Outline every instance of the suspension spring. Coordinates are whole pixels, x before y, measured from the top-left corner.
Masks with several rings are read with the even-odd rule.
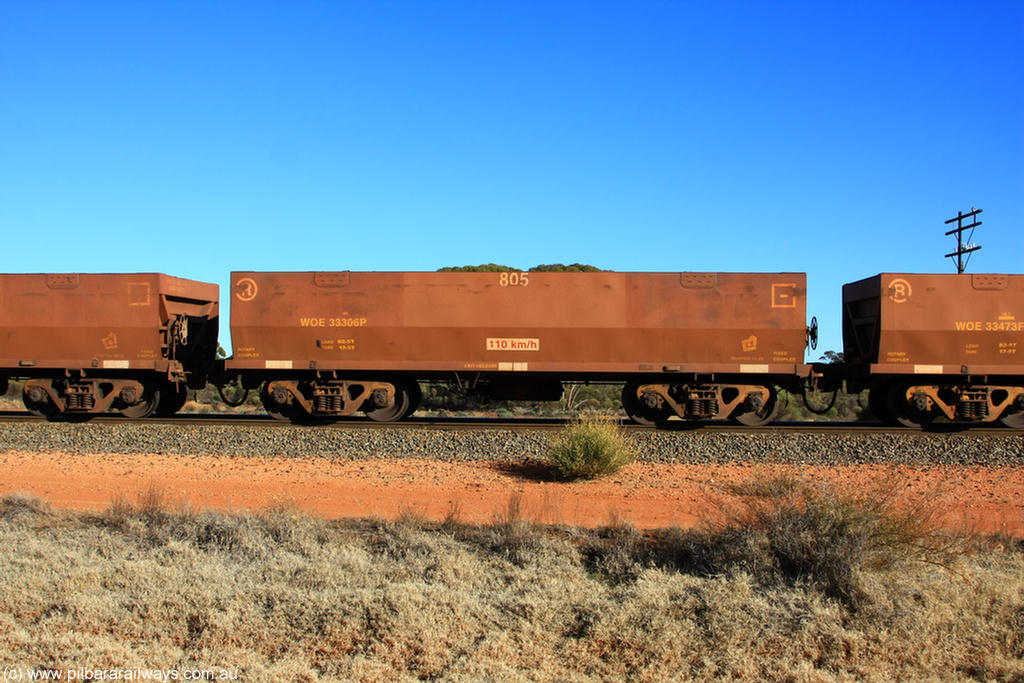
[[[341,413],[343,406],[343,397],[339,394],[317,394],[314,398],[314,408],[317,413]]]
[[[65,396],[66,408],[69,410],[89,410],[93,408],[95,404],[95,400],[92,394],[87,388],[82,389],[74,387],[69,389]]]
[[[708,398],[692,397],[687,401],[686,408],[687,416],[693,418],[707,418],[717,413],[718,409],[718,401],[714,398]]]
[[[960,397],[957,406],[957,415],[962,418],[974,420],[987,418],[989,414],[989,408],[986,391],[965,391]]]
[[[988,405],[986,401],[970,400],[961,400],[958,404],[958,412],[959,416],[966,419],[979,419],[987,417],[989,413]]]

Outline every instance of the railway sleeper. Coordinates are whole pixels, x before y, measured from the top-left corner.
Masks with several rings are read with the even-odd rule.
[[[105,412],[113,408],[130,418],[145,417],[153,413],[159,401],[160,393],[151,384],[135,379],[79,378],[75,379],[30,379],[26,381],[23,390],[23,401],[27,409],[34,414],[50,417],[66,414],[93,414]]]
[[[339,417],[352,415],[362,410],[369,411],[386,410],[396,404],[396,386],[388,382],[335,380],[327,381],[272,380],[265,383],[260,396],[269,414],[278,419],[293,419],[301,415],[321,417]]]
[[[692,385],[686,384],[658,384],[650,383],[627,387],[629,403],[639,408],[642,414],[661,416],[665,419],[673,414],[685,420],[720,420],[732,417],[751,426],[767,423],[774,416],[776,392],[770,387],[758,385],[720,384]],[[632,417],[637,418],[627,407],[627,411]],[[634,392],[636,401],[632,401]]]
[[[1005,416],[1024,413],[1024,387],[997,385],[908,385],[896,388],[896,407],[910,411],[910,417],[934,415],[939,412],[951,421],[960,422],[993,422]]]

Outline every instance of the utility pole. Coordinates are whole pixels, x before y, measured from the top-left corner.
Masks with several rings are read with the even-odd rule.
[[[965,246],[963,236],[964,231],[971,230],[968,241],[973,237],[973,229],[983,224],[981,221],[976,220],[976,216],[984,210],[972,208],[967,214],[958,211],[958,216],[945,221],[946,225],[956,222],[958,227],[945,233],[948,236],[955,233],[957,237],[957,250],[946,255],[946,259],[956,257],[957,273],[962,275],[966,266],[963,255],[982,249],[980,245],[970,243]],[[964,225],[963,222],[968,219],[975,219],[968,225]]]

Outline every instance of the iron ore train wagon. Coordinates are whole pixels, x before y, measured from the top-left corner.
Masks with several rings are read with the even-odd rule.
[[[218,326],[218,286],[159,274],[50,274],[0,274],[0,389],[7,390],[7,377],[24,378],[23,400],[29,411],[48,416],[98,413],[113,409],[129,417],[143,417],[152,413],[173,414],[184,404],[187,389],[204,387],[216,357]]]
[[[885,273],[843,286],[844,377],[849,391],[869,390],[870,409],[878,418],[911,426],[927,424],[940,417],[956,422],[990,422],[1000,419],[1008,426],[1024,429],[1024,275],[986,274],[929,274]]]
[[[23,400],[28,410],[51,417],[85,415],[114,409],[133,417],[176,412],[184,401],[185,389],[237,381],[258,392],[267,411],[276,418],[298,420],[363,413],[380,422],[401,419],[416,410],[422,382],[449,382],[498,399],[557,400],[566,381],[623,383],[623,409],[637,422],[660,423],[674,417],[693,420],[732,419],[752,426],[770,421],[777,413],[777,387],[799,392],[806,384],[868,392],[871,411],[883,419],[921,426],[937,418],[966,424],[997,421],[1024,429],[1024,275],[879,274],[843,288],[844,363],[804,365],[805,347],[816,338],[816,324],[807,327],[805,273],[439,272],[242,272],[230,275],[232,358],[217,360],[218,286],[159,274],[54,274],[0,275],[0,391],[13,379],[24,379]]]
[[[232,276],[231,328],[234,356],[226,362],[226,373],[240,375],[247,386],[261,386],[261,398],[270,414],[281,417],[347,415],[361,410],[375,420],[398,420],[417,408],[420,381],[453,381],[498,399],[559,399],[564,380],[624,381],[623,403],[628,415],[641,422],[660,422],[674,415],[694,419],[734,418],[750,424],[767,422],[775,412],[775,384],[792,385],[802,373],[805,342],[806,275],[799,273],[445,272],[235,272]]]

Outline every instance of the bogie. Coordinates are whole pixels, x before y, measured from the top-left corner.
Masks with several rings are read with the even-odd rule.
[[[1018,418],[1024,410],[1024,387],[999,385],[913,384],[905,381],[889,384],[885,409],[898,423],[911,427],[926,427],[941,418],[948,422],[961,424],[988,423],[1000,420],[1007,426],[1014,427],[1024,421]],[[881,386],[871,389],[871,396],[885,388]]]
[[[627,415],[635,422],[642,424],[663,424],[673,417],[691,421],[721,420],[728,418],[748,426],[758,426],[769,423],[778,414],[777,389],[770,385],[710,384],[668,384],[633,381],[624,386],[622,397],[623,407]]]
[[[62,379],[35,378],[26,381],[22,392],[24,405],[31,413],[51,419],[62,418],[85,417],[114,410],[129,418],[142,418],[153,414],[160,400],[160,392],[155,383],[145,378],[135,379],[86,378]]]
[[[319,421],[354,415],[360,411],[374,421],[390,422],[404,418],[418,407],[421,397],[419,386],[415,382],[400,380],[385,381],[343,380],[334,379],[326,380],[273,379],[265,381],[260,390],[260,399],[268,413],[276,419],[296,421]]]

